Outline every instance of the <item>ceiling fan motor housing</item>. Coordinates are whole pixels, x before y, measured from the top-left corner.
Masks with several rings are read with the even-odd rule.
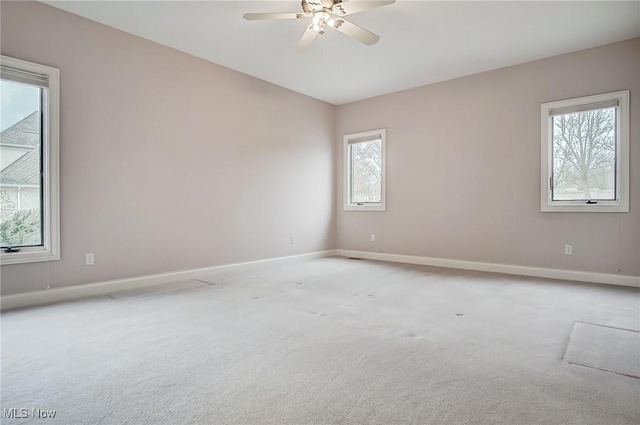
[[[330,12],[332,8],[335,4],[341,3],[341,0],[302,0],[301,4],[302,8],[305,13],[312,14],[315,12],[326,10],[324,11]]]

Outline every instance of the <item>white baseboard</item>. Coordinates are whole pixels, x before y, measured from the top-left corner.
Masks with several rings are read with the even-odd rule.
[[[201,279],[222,273],[249,270],[266,265],[280,264],[304,260],[335,256],[335,249],[305,254],[239,263],[158,274],[72,286],[10,295],[0,297],[0,310],[4,310],[77,299],[92,296],[104,295],[112,292],[174,282],[184,280]]]
[[[520,275],[566,280],[636,287],[640,287],[640,277],[568,270],[540,268],[436,258],[336,249],[299,255],[224,265],[144,276],[44,290],[4,296],[0,297],[0,309],[3,310],[71,300],[92,296],[104,295],[112,292],[185,280],[202,279],[221,273],[251,270],[266,265],[272,265],[325,257],[338,256],[402,263]]]
[[[640,277],[634,276],[598,273],[569,270],[530,267],[500,264],[425,257],[401,255],[384,253],[336,249],[336,255],[340,256],[393,262],[461,269],[500,273],[547,278],[624,286],[640,287]]]

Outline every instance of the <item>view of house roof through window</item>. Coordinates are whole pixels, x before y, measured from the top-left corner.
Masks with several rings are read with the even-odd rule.
[[[42,245],[41,216],[41,115],[39,110],[35,110],[0,133],[0,247],[14,246]],[[39,99],[39,90],[35,90],[35,98]],[[3,86],[16,83],[3,82]]]

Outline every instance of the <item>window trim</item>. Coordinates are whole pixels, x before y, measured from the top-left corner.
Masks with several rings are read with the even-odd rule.
[[[379,129],[349,134],[345,134],[343,138],[343,161],[344,165],[343,188],[344,197],[343,201],[344,211],[371,211],[375,212],[386,211],[386,129]],[[349,145],[362,141],[362,139],[368,139],[372,140],[379,137],[381,141],[381,202],[375,203],[360,204],[351,202],[351,162],[350,158]]]
[[[59,69],[6,56],[0,54],[0,63],[8,67],[48,76],[48,88],[44,91],[43,108],[43,123],[42,127],[43,135],[42,157],[43,177],[43,201],[42,222],[44,230],[43,239],[43,246],[31,247],[21,247],[19,252],[8,253],[0,250],[0,265],[60,260],[59,185]]]
[[[629,90],[621,91],[545,103],[541,104],[541,212],[629,212]],[[583,200],[567,201],[552,201],[551,181],[553,168],[552,157],[552,121],[550,111],[554,109],[584,106],[611,101],[618,101],[618,110],[616,114],[616,195],[615,200],[606,201],[600,200],[591,204]]]

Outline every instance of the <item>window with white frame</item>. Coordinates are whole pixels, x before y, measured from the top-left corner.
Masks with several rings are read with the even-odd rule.
[[[58,139],[59,105],[59,73],[58,69],[0,55],[0,264],[8,264],[55,260],[59,259]]]
[[[380,129],[369,131],[344,135],[344,161],[345,165],[344,174],[344,209],[350,211],[385,211],[386,207],[385,161],[386,141],[386,129]]]
[[[541,211],[546,212],[629,212],[629,90],[541,104]]]

